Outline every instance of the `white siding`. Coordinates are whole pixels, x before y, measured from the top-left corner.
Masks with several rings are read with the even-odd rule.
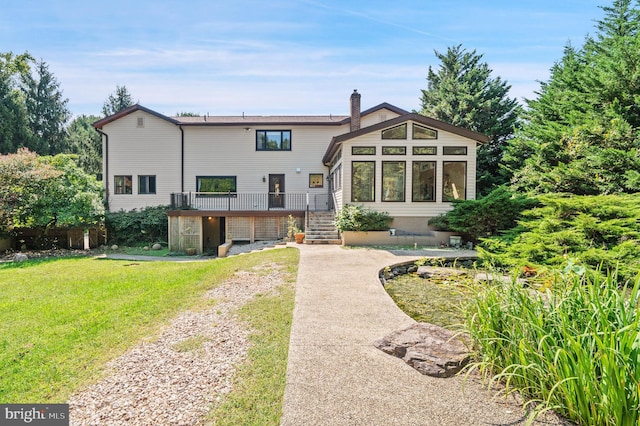
[[[322,157],[333,136],[345,129],[331,126],[254,126],[247,132],[243,126],[196,127],[185,127],[185,191],[196,191],[196,176],[237,176],[237,192],[254,193],[268,193],[268,174],[285,174],[285,192],[292,193],[328,194],[326,179],[327,175],[327,167],[322,164]],[[256,151],[256,130],[291,130],[291,151]],[[323,188],[309,188],[309,174],[323,173],[324,182]],[[263,176],[267,181],[263,183]]]
[[[181,178],[181,137],[179,128],[175,125],[143,111],[136,111],[111,123],[105,125],[102,130],[108,135],[108,175],[103,174],[108,181],[109,192],[108,197],[110,211],[127,210],[149,206],[166,205],[170,203],[170,193],[175,192],[180,192]],[[156,175],[156,194],[138,194],[138,175]],[[132,194],[114,194],[114,179],[116,175],[132,176]],[[138,117],[143,119],[144,127],[138,127]]]

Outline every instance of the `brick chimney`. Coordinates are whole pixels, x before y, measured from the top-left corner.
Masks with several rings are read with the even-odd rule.
[[[360,124],[361,102],[361,95],[356,90],[351,94],[350,101],[350,131],[355,131],[360,129]]]

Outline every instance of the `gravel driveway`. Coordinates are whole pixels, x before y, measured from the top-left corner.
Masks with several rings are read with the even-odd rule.
[[[204,298],[216,300],[216,304],[204,310],[188,311],[176,317],[157,339],[144,342],[109,363],[104,377],[96,383],[69,398],[71,425],[197,425],[209,411],[212,405],[231,390],[232,377],[236,366],[244,360],[249,346],[248,336],[251,331],[236,319],[235,312],[259,293],[269,293],[285,282],[276,268],[264,275],[265,267],[261,266],[260,271],[238,272],[234,277],[205,294]]]

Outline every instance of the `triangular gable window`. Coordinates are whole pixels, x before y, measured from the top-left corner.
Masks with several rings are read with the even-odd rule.
[[[437,139],[437,131],[433,129],[418,125],[414,123],[412,128],[413,132],[413,139]]]
[[[407,139],[407,124],[403,124],[398,126],[383,130],[382,133],[382,139]]]

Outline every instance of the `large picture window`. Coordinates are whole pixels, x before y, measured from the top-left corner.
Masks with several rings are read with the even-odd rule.
[[[196,190],[197,192],[220,193],[237,192],[236,181],[236,176],[196,176],[197,183]]]
[[[405,161],[382,161],[382,201],[395,202],[405,201]]]
[[[156,194],[156,175],[138,175],[138,194]]]
[[[114,178],[114,194],[132,194],[132,175],[115,175]]]
[[[256,130],[256,150],[261,151],[287,151],[291,150],[291,130]]]
[[[466,199],[467,162],[451,162],[443,162],[443,201],[462,200]]]
[[[414,161],[412,168],[412,201],[416,202],[431,201],[435,201],[436,162],[432,161]]]
[[[351,202],[370,202],[375,201],[375,161],[366,161],[362,162],[358,161],[354,161],[352,164],[352,175]]]

